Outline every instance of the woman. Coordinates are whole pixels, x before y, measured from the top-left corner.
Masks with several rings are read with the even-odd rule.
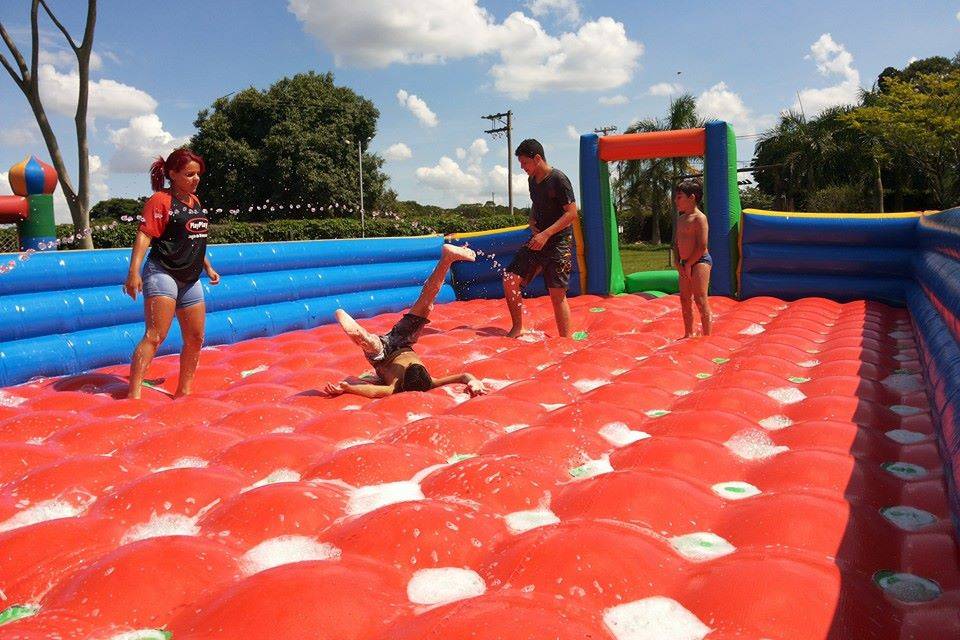
[[[145,204],[139,229],[133,245],[129,270],[124,289],[134,301],[141,290],[144,296],[146,331],[133,354],[127,398],[139,399],[144,376],[157,350],[167,335],[175,314],[180,325],[183,343],[181,355],[179,380],[174,398],[190,394],[204,336],[205,310],[203,289],[199,281],[200,271],[205,269],[212,285],[218,284],[220,278],[206,257],[208,220],[195,193],[206,167],[203,158],[188,149],[182,148],[172,152],[165,161],[160,156],[151,167],[151,185],[155,193]],[[150,252],[141,274],[141,265],[148,248]],[[164,188],[165,180],[169,182],[169,188]]]

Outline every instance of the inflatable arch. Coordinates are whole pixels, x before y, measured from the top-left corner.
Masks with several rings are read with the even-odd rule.
[[[599,295],[624,293],[628,289],[620,258],[617,219],[611,192],[608,162],[657,158],[704,156],[704,194],[705,212],[709,220],[709,247],[714,260],[711,293],[715,295],[736,295],[737,242],[740,213],[735,137],[732,127],[724,121],[711,121],[701,128],[645,133],[614,135],[600,137],[595,134],[583,134],[580,140],[580,168],[581,204],[586,252],[586,292]]]

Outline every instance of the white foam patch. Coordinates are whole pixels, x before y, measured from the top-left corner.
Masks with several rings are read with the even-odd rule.
[[[810,368],[815,367],[821,364],[820,360],[812,359],[814,360],[809,360],[797,363],[797,365],[806,368]]]
[[[309,537],[288,535],[270,539],[260,543],[245,553],[241,560],[241,570],[248,576],[274,567],[298,562],[320,560],[338,560],[341,556],[341,550],[335,546],[328,543],[323,543]]]
[[[543,508],[542,509],[511,512],[505,516],[505,521],[509,530],[516,535],[539,527],[551,525],[559,523],[560,519],[549,509]]]
[[[335,444],[335,450],[341,450],[346,449],[366,444],[370,444],[374,442],[374,441],[370,439],[360,438],[353,438],[351,439],[347,439],[340,441]]]
[[[882,464],[881,467],[890,474],[902,479],[913,479],[925,477],[928,473],[927,469],[918,465],[910,463],[897,461],[898,462],[887,462]]]
[[[923,410],[919,408],[911,406],[905,405],[893,405],[888,407],[894,412],[901,416],[910,416],[918,414],[922,412]]]
[[[525,429],[530,427],[530,424],[520,423],[508,425],[504,427],[504,432],[509,433]]]
[[[769,431],[776,431],[790,427],[794,422],[787,416],[778,414],[770,416],[759,421],[760,426]]]
[[[636,430],[631,430],[627,424],[620,422],[613,422],[605,425],[599,429],[598,433],[611,444],[616,447],[622,447],[650,437],[648,433]]]
[[[807,396],[801,391],[795,387],[785,387],[781,388],[773,389],[767,392],[768,396],[784,405],[794,404],[805,400]]]
[[[444,604],[482,595],[486,592],[486,585],[482,577],[474,571],[466,568],[444,567],[440,568],[425,569],[415,572],[407,585],[407,597],[412,603],[422,605],[433,605]]]
[[[94,500],[78,505],[63,500],[55,499],[40,502],[15,514],[0,524],[0,532],[8,531],[22,527],[62,518],[75,517],[83,513]]]
[[[0,389],[0,406],[7,407],[17,407],[26,402],[26,399],[12,394],[7,391]]]
[[[168,637],[163,631],[155,629],[140,629],[119,633],[109,637],[107,640],[166,640]]]
[[[915,374],[894,373],[881,381],[883,385],[893,390],[902,394],[910,393],[918,390],[923,387],[922,376]]]
[[[753,323],[739,332],[742,335],[757,335],[761,333],[765,332],[765,328],[759,324]]]
[[[432,415],[428,413],[423,413],[407,412],[406,419],[407,423],[430,417]]]
[[[154,513],[148,522],[135,525],[126,532],[122,539],[122,545],[137,541],[157,537],[182,535],[187,536],[197,536],[200,530],[197,524],[197,518],[179,514],[159,514]]]
[[[465,357],[463,362],[466,364],[486,359],[488,356],[480,352],[472,352]]]
[[[269,365],[261,364],[256,367],[249,370],[245,370],[241,372],[241,378],[246,378],[253,375],[267,371],[269,369]]]
[[[693,390],[685,389],[674,390],[674,395],[679,396],[684,396],[690,394]]]
[[[741,481],[729,481],[719,483],[712,485],[711,489],[714,493],[727,500],[740,500],[752,497],[762,493],[760,489],[749,483]]]
[[[933,514],[927,511],[908,506],[899,505],[881,509],[881,514],[894,525],[903,530],[908,531],[917,531],[934,524],[938,522],[938,518]]]
[[[490,378],[483,378],[482,381],[486,387],[493,391],[499,390],[512,384],[517,381],[511,380],[498,379]]]
[[[702,640],[711,630],[691,612],[675,600],[666,597],[656,596],[616,606],[604,611],[602,619],[617,640]]]
[[[759,430],[746,430],[733,435],[724,445],[733,453],[740,458],[746,460],[760,460],[769,458],[789,450],[787,446],[776,446],[766,432]]]
[[[592,390],[610,383],[610,380],[600,379],[583,379],[572,382],[573,386],[582,393],[586,393]]]
[[[174,469],[195,468],[203,468],[207,467],[209,463],[208,461],[198,457],[183,457],[173,461],[169,466],[153,468],[152,472],[160,472]]]
[[[356,411],[362,409],[361,405],[350,404],[352,405],[347,405],[343,407],[342,408],[343,411]]]
[[[900,444],[912,444],[924,441],[929,438],[926,434],[904,429],[895,429],[886,432],[885,435],[890,439]]]
[[[296,430],[291,426],[279,426],[270,431],[273,433],[292,433]]]
[[[546,340],[547,336],[545,332],[541,330],[527,330],[516,339],[523,342],[532,343]]]
[[[696,532],[671,538],[669,542],[672,548],[685,558],[693,562],[704,562],[724,556],[734,552],[736,548],[723,538],[711,532]]]
[[[566,406],[566,403],[539,403],[543,408],[549,412]]]
[[[403,502],[423,500],[425,497],[418,483],[409,481],[401,481],[374,485],[370,485],[357,488],[352,491],[347,504],[346,513],[350,515],[361,515],[372,511],[384,506]]]
[[[32,437],[26,441],[26,444],[35,446],[42,445],[45,441],[45,437]]]
[[[661,417],[670,413],[670,410],[662,409],[653,409],[644,411],[644,414],[648,417],[654,418]]]
[[[241,490],[241,493],[263,486],[279,483],[288,482],[298,482],[301,478],[301,474],[295,470],[287,469],[277,469],[248,487]]]
[[[589,478],[612,472],[614,470],[610,463],[608,455],[604,454],[601,458],[588,460],[584,463],[576,467],[569,469],[569,474],[574,477],[581,478]]]

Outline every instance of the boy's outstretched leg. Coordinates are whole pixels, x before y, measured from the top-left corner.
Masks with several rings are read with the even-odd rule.
[[[335,310],[335,316],[344,332],[350,337],[353,342],[363,350],[365,354],[375,355],[379,354],[383,349],[383,345],[380,337],[367,331],[354,320],[347,312],[342,309]]]
[[[476,253],[467,247],[444,243],[441,257],[433,271],[424,284],[419,297],[411,308],[409,313],[420,317],[427,318],[432,310],[434,302],[442,287],[452,263],[458,261],[475,261]]]

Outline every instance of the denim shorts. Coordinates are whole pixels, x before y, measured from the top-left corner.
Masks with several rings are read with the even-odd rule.
[[[142,289],[144,297],[164,296],[175,300],[177,309],[187,308],[204,302],[204,295],[203,288],[199,280],[190,283],[177,280],[162,267],[153,261],[148,259],[145,263],[142,273]]]

